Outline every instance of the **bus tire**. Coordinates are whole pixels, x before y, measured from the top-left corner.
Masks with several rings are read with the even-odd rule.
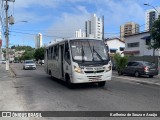
[[[69,75],[68,76],[67,74],[65,78],[67,86],[69,89],[73,89],[74,86],[73,83],[71,83]]]
[[[103,82],[98,82],[98,86],[100,87],[104,87],[106,83],[106,81],[101,81]]]

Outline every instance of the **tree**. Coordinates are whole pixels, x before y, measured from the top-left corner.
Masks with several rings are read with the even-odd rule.
[[[21,57],[20,60],[27,60],[34,59],[34,51],[27,51],[25,52],[24,53]]]
[[[15,49],[17,47],[14,45],[10,47],[12,48],[10,49]]]
[[[115,63],[116,65],[116,69],[119,75],[122,74],[123,69],[124,69],[128,62],[128,56],[126,56],[122,57],[119,53],[116,53],[114,56]]]
[[[35,58],[38,62],[39,59],[42,60],[44,59],[44,52],[45,48],[43,47],[36,49],[34,55]]]
[[[22,51],[20,50],[30,51],[35,50],[30,46],[19,46],[19,45],[15,47],[16,51]]]
[[[155,50],[159,49],[160,47],[160,15],[159,18],[154,22],[152,27],[150,31],[152,41],[150,45],[149,44],[149,49],[153,49],[153,56],[155,56]]]

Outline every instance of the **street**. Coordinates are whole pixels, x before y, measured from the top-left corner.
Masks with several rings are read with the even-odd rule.
[[[62,81],[50,79],[52,78],[44,72],[43,66],[37,65],[37,70],[23,70],[23,67],[21,63],[12,63],[11,66],[16,74],[16,76],[13,80],[14,85],[14,89],[16,89],[16,94],[20,97],[23,104],[23,108],[28,111],[160,111],[160,89],[158,86],[146,85],[136,83],[123,80],[119,78],[113,77],[112,80],[107,82],[106,87],[102,88],[92,84],[86,84],[76,85],[76,89],[68,89]],[[147,79],[145,78],[137,78],[140,79]],[[156,79],[154,78],[147,78],[150,79]],[[126,78],[131,78],[127,76]],[[124,118],[119,119],[123,120]],[[137,118],[131,118],[136,119]]]

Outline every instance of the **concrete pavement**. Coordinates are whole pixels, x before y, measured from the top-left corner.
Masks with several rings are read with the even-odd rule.
[[[2,110],[21,110],[17,107],[23,108],[21,109],[26,111],[35,110],[35,111],[39,110],[48,111],[63,110],[84,111],[82,110],[90,111],[94,110],[103,111],[116,111],[114,110],[123,111],[140,111],[147,110],[158,111],[160,102],[159,101],[159,87],[153,86],[140,85],[133,83],[121,82],[122,79],[113,78],[112,81],[107,82],[107,84],[104,88],[100,88],[95,85],[87,87],[89,85],[83,86],[77,86],[77,89],[71,90],[65,87],[62,83],[52,79],[45,73],[42,66],[37,66],[37,70],[22,70],[22,64],[13,64],[11,66],[17,75],[15,78],[11,77],[9,73],[5,71],[5,66],[2,70],[0,67],[0,72],[5,74],[0,76],[7,76],[6,79],[0,79],[0,81],[4,81],[10,80],[10,84],[3,87],[0,91],[0,93],[2,89],[4,93],[2,96],[7,93],[5,89],[9,89],[10,98],[4,97],[2,98],[4,99],[9,99],[15,101],[17,100],[16,106],[11,106],[11,105],[7,107],[6,103]],[[116,118],[119,120],[125,120],[125,118]],[[120,76],[124,78],[130,78],[127,76]],[[131,118],[131,120],[137,120],[137,118]],[[5,100],[3,100],[1,103],[5,104]],[[131,79],[138,79],[132,76]],[[150,118],[146,119],[144,120],[151,120]],[[57,119],[55,118],[49,118],[52,119]],[[3,82],[0,82],[0,86],[1,84]],[[85,118],[87,120],[90,118]],[[108,118],[103,118],[105,120]],[[0,109],[2,108],[0,105]]]
[[[12,76],[13,74],[10,73],[10,71],[6,71],[5,69],[5,65],[4,64],[0,64],[0,110],[3,111],[23,111],[27,109],[24,109],[23,101],[22,97],[18,95],[16,89],[17,87],[15,86],[15,82]],[[16,120],[21,120],[18,118],[16,118]],[[25,120],[28,120],[26,117]],[[6,118],[4,119],[6,120]]]
[[[118,75],[117,71],[113,71],[112,73],[112,77],[123,79],[129,81],[143,84],[154,85],[160,86],[160,75],[154,76],[154,78],[144,78],[146,77],[142,78],[138,78],[130,76]]]

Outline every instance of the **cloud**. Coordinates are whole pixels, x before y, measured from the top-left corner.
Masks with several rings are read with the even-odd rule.
[[[23,12],[23,10],[14,14],[15,22],[23,21],[24,21],[24,20],[29,22],[27,23],[37,23],[45,21],[50,19],[52,16],[47,15],[42,17],[38,14],[37,14],[34,12],[28,12],[24,10]]]
[[[46,34],[49,35],[60,37],[73,37],[75,31],[79,29],[83,29],[84,30],[85,25],[85,21],[89,19],[91,14],[91,12],[97,14],[97,16],[101,16],[104,15],[105,19],[105,31],[108,32],[119,32],[119,29],[120,25],[125,23],[126,22],[132,21],[140,24],[144,23],[144,14],[145,12],[142,6],[143,6],[143,1],[144,3],[148,0],[139,1],[141,0],[136,0],[132,1],[128,0],[119,0],[121,1],[115,0],[26,0],[25,2],[22,0],[16,0],[14,9],[16,10],[15,17],[17,21],[23,20],[27,20],[31,21],[35,23],[43,23],[44,26],[47,20],[48,23],[51,22],[49,27],[46,31]],[[45,15],[43,12],[43,18],[40,13],[48,9],[54,12],[53,13],[52,15],[51,12],[46,11]],[[59,14],[58,12],[55,16],[55,10],[59,10]],[[35,6],[35,10],[30,9],[32,10],[26,11],[30,8],[34,8]]]
[[[54,36],[65,38],[66,37],[72,37],[74,36],[74,32],[77,30],[81,29],[84,30],[85,24],[85,20],[89,19],[88,18],[88,15],[82,14],[83,15],[79,15],[64,13],[62,16],[57,18],[59,20],[57,21],[47,30],[47,34]]]
[[[26,1],[20,0],[16,0],[15,2],[15,6],[17,9],[28,8],[32,6],[38,6],[51,7],[55,7],[61,3],[61,0],[60,1],[56,0],[24,0]]]
[[[49,33],[54,35],[66,37],[71,36],[73,37],[74,31],[80,29],[84,29],[85,21],[86,20],[90,18],[91,13],[89,13],[89,11],[88,7],[92,7],[88,5],[90,4],[95,5],[94,12],[95,14],[96,12],[97,16],[101,16],[104,15],[105,19],[105,27],[107,32],[110,31],[112,31],[116,33],[119,32],[120,25],[124,24],[127,22],[131,22],[129,21],[135,22],[140,24],[144,22],[144,14],[145,12],[141,5],[137,2],[134,1],[122,0],[118,2],[117,0],[101,0],[97,1],[89,0],[83,5],[77,5],[77,7],[73,9],[79,13],[81,12],[81,14],[77,14],[63,13],[60,17],[56,18],[59,19],[48,29],[51,30],[56,29],[62,31],[53,32],[49,32]],[[65,1],[72,2],[84,2],[84,0],[67,0]]]

